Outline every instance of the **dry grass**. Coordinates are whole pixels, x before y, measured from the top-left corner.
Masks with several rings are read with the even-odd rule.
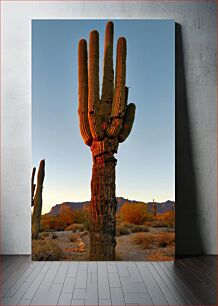
[[[151,248],[155,248],[159,247],[164,248],[168,246],[173,246],[175,241],[175,233],[174,233],[164,232],[166,233],[150,234],[148,235],[144,233],[139,233],[132,238],[132,240],[134,243],[142,246],[142,248],[146,249]]]
[[[156,250],[155,252],[149,255],[145,256],[145,260],[150,261],[166,261],[175,260],[174,253],[172,255],[168,255],[159,250],[159,251]]]
[[[121,221],[120,226],[125,227],[131,230],[134,226],[134,224],[127,222],[122,222]]]
[[[116,229],[116,236],[125,235],[129,235],[131,231],[127,228],[123,226],[117,226]]]
[[[167,247],[169,245],[173,245],[175,242],[175,233],[165,232],[167,233],[160,233],[159,232],[157,241],[159,246],[160,247]]]
[[[62,251],[53,241],[45,240],[33,240],[32,243],[32,260],[39,261],[56,261],[61,260],[63,255]]]
[[[163,221],[157,220],[152,222],[151,221],[150,226],[154,228],[158,228],[169,227],[168,221]]]
[[[123,260],[121,255],[120,254],[116,249],[115,251],[115,260],[118,261],[122,261]]]
[[[73,234],[69,236],[69,240],[72,242],[77,242],[80,237],[78,234]]]
[[[39,235],[43,237],[44,237],[44,238],[49,236],[49,232],[44,232],[46,231],[42,232],[39,234]]]
[[[74,231],[72,232],[80,231],[84,231],[84,225],[83,224],[79,224],[76,223],[72,224],[66,227],[65,230],[66,231]]]
[[[138,234],[133,237],[132,236],[132,241],[136,244],[143,244],[144,241],[147,240],[148,240],[148,236],[146,240],[146,238],[145,234],[143,233],[138,233]]]
[[[47,239],[49,236],[49,232],[40,232],[38,235],[37,239],[42,240]]]
[[[131,228],[131,232],[133,233],[142,232],[149,232],[149,228],[147,226],[143,225],[135,225]]]
[[[128,233],[129,230],[129,233],[144,232],[149,232],[149,228],[145,225],[137,225],[132,223],[126,222],[121,222],[118,226],[117,224],[118,232],[119,232],[121,228],[121,232],[122,230],[125,234],[129,234]],[[128,231],[127,231],[126,229],[128,229]],[[124,227],[125,229],[123,229]],[[121,233],[120,235],[122,235]]]

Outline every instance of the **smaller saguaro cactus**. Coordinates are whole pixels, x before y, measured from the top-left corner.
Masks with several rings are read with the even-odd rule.
[[[32,236],[33,238],[37,238],[40,230],[40,225],[42,206],[42,199],[43,183],[45,175],[45,160],[41,160],[40,163],[38,172],[37,177],[37,183],[36,190],[33,202],[34,204],[33,212],[32,217]]]
[[[34,184],[34,181],[36,169],[34,166],[32,171],[31,186],[31,208],[34,204],[34,196],[36,184]]]
[[[153,215],[156,219],[157,211],[157,204],[154,200],[153,198],[153,206],[152,204],[153,211]]]

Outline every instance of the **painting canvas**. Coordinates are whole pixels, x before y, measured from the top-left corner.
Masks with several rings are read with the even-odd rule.
[[[32,234],[32,260],[65,260],[76,261],[99,260],[150,261],[174,260],[175,252],[175,24],[174,20],[78,20],[32,20],[32,171],[31,184]]]

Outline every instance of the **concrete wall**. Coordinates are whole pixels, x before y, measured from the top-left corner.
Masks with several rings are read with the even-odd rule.
[[[1,200],[1,253],[6,254],[31,254],[30,193],[31,151],[31,19],[62,18],[109,18],[175,19],[177,26],[176,47],[177,51],[176,60],[177,65],[176,80],[177,89],[176,94],[176,116],[177,120],[176,129],[177,140],[176,147],[177,174],[176,187],[176,209],[177,213],[176,228],[176,242],[177,254],[197,254],[201,253],[212,254],[217,254],[217,199],[216,190],[217,185],[216,172],[217,168],[216,159],[217,154],[216,127],[216,1],[131,1],[85,2],[61,1],[57,2],[45,1],[2,1],[2,30],[1,34],[2,60],[1,70],[2,80],[2,130],[2,170],[1,185],[2,189]]]

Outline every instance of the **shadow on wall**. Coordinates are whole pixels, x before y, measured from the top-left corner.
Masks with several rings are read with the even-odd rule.
[[[194,169],[193,148],[190,125],[190,119],[188,105],[190,102],[187,98],[185,77],[184,60],[182,34],[182,30],[181,25],[176,24],[175,32],[176,46],[176,256],[183,255],[196,255],[205,254],[204,250],[204,241],[203,241],[198,204],[196,185],[196,177]]]

